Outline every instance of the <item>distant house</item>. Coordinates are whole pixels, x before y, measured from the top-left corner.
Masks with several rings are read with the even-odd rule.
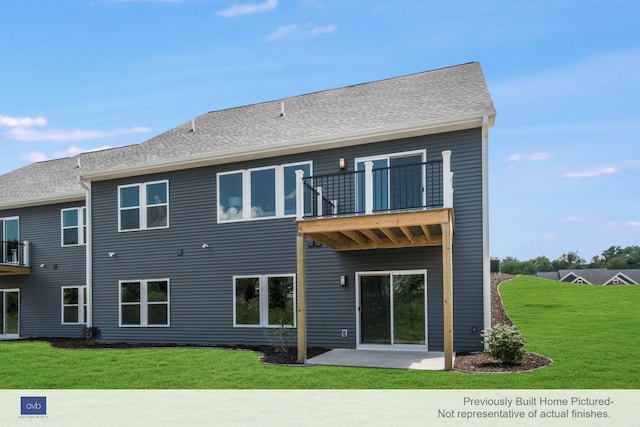
[[[0,339],[39,336],[78,336],[83,326],[99,326],[104,342],[269,344],[265,331],[283,326],[291,330],[304,361],[307,345],[364,349],[412,349],[445,351],[445,366],[451,368],[453,351],[482,350],[481,329],[490,327],[490,267],[488,229],[488,133],[496,114],[480,65],[474,62],[395,78],[207,113],[142,143],[33,164],[0,176],[0,218],[2,249],[0,264]]]
[[[594,269],[586,269],[560,270],[556,272],[543,272],[537,273],[537,277],[564,282],[571,283],[602,285],[623,285],[636,284],[640,283],[640,269],[631,269],[611,270],[604,268],[596,268]]]

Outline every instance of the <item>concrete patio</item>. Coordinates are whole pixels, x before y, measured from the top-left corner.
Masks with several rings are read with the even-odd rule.
[[[377,350],[334,349],[327,352],[307,360],[307,364],[314,365],[387,368],[402,369],[425,370],[444,370],[444,352]]]

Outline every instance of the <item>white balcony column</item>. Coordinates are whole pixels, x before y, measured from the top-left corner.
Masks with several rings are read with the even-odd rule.
[[[323,189],[320,185],[316,188],[317,196],[317,202],[316,200],[317,206],[317,216],[322,218],[323,214]]]
[[[365,193],[364,197],[365,201],[365,214],[373,214],[373,201],[374,197],[373,190],[373,161],[367,161],[364,163],[365,167]]]
[[[303,179],[304,175],[304,170],[295,170],[296,178],[296,220],[299,221],[303,219],[304,213],[304,183]]]
[[[23,265],[28,267],[30,265],[29,260],[29,241],[23,241]]]
[[[453,172],[451,172],[451,151],[447,150],[442,152],[443,162],[443,208],[453,208]]]

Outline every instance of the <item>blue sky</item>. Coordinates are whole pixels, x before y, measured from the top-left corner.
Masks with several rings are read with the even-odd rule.
[[[640,32],[637,28],[640,8],[635,1],[485,1],[265,0],[22,0],[3,3],[0,19],[0,174],[33,162],[101,148],[139,143],[205,112],[402,75],[473,61],[481,62],[498,114],[495,127],[490,130],[490,214],[491,254],[498,257],[513,256],[523,259],[544,255],[553,260],[567,251],[576,251],[587,260],[612,245],[640,245]]]

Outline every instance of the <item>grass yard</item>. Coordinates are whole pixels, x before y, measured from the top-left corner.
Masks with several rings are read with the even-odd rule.
[[[258,354],[245,351],[209,349],[189,349],[67,350],[55,349],[42,342],[0,342],[0,389],[323,389],[566,389],[637,389],[640,385],[640,371],[636,365],[640,355],[640,337],[636,329],[640,322],[640,286],[617,286],[603,287],[560,283],[536,278],[520,277],[499,287],[507,312],[527,339],[527,349],[552,358],[555,363],[551,366],[534,372],[514,374],[466,374],[455,372],[437,372],[363,368],[278,366],[260,364]]]

